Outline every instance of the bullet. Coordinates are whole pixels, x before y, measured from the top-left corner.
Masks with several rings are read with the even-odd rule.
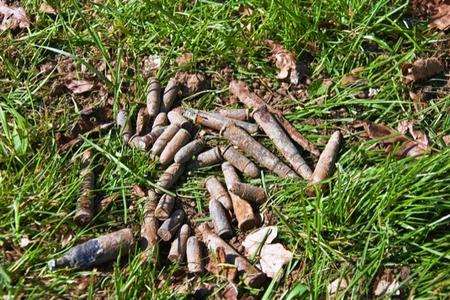
[[[256,161],[262,166],[273,172],[279,176],[283,178],[289,177],[290,178],[298,178],[297,174],[281,161],[280,159],[259,143],[244,130],[232,124],[226,126],[222,133],[224,137],[228,139],[232,144],[242,151],[248,156],[252,157]]]
[[[180,127],[174,124],[170,124],[157,139],[154,143],[151,149],[151,155],[155,157],[159,156],[169,142],[176,134],[179,131]]]
[[[237,150],[233,146],[229,145],[230,146],[220,147],[221,151],[222,157],[233,165],[237,169],[245,175],[250,177],[255,178],[259,176],[260,172],[259,168],[249,159],[243,155]]]
[[[152,132],[157,129],[163,127],[167,126],[169,122],[168,123],[167,113],[165,112],[160,112],[155,118],[152,125]]]
[[[267,279],[264,273],[260,270],[251,264],[246,258],[241,255],[231,246],[222,239],[216,234],[212,232],[212,231],[206,223],[205,223],[198,227],[201,234],[203,242],[205,243],[209,251],[212,255],[216,255],[218,248],[222,248],[225,252],[226,262],[227,263],[235,265],[238,271],[243,273],[243,278],[245,283],[251,287],[260,287]]]
[[[133,136],[129,141],[129,145],[134,148],[146,151],[152,145],[153,145],[158,138],[164,131],[166,127],[158,127],[147,134],[143,136]]]
[[[121,128],[121,132],[124,143],[128,143],[132,135],[131,121],[127,118],[127,114],[125,110],[121,109],[118,113],[116,118],[116,122],[119,127]]]
[[[169,218],[171,214],[175,204],[175,197],[167,194],[164,194],[160,199],[154,213],[156,218],[160,220],[165,220]]]
[[[217,112],[221,115],[225,117],[237,120],[244,121],[248,121],[250,118],[250,113],[249,109],[219,109]]]
[[[209,208],[210,216],[213,222],[215,231],[221,238],[228,239],[233,236],[233,231],[228,219],[225,209],[219,201],[211,199],[209,203]]]
[[[308,195],[312,195],[314,191],[312,185],[318,184],[332,175],[334,171],[339,152],[341,148],[343,143],[343,139],[342,135],[340,131],[335,131],[331,136],[320,156],[313,174],[310,181],[310,185],[307,190]],[[323,188],[322,184],[320,187]]]
[[[77,202],[77,206],[74,218],[74,220],[78,225],[83,226],[87,224],[91,221],[93,217],[94,205],[94,186],[95,182],[94,173],[91,166],[92,162],[93,154],[92,150],[88,149],[89,150],[84,151],[81,159],[81,164],[82,168],[80,176],[83,180],[81,190],[81,194]]]
[[[200,139],[195,139],[184,146],[176,153],[174,157],[174,161],[177,163],[182,163],[180,164],[186,163],[192,159],[192,157],[196,155],[203,149],[204,145],[203,141]]]
[[[224,162],[222,165],[222,169],[225,179],[226,184],[228,191],[233,193],[242,198],[253,203],[260,204],[264,203],[267,199],[266,193],[262,188],[248,184],[240,182],[238,175],[235,170],[233,166],[228,162]]]
[[[197,161],[196,161],[199,167],[203,167],[212,165],[220,163],[224,160],[223,159],[221,155],[219,147],[215,147],[211,149],[201,153],[197,156]]]
[[[185,220],[185,214],[183,210],[179,209],[178,209],[167,219],[163,222],[161,226],[158,230],[158,236],[164,241],[170,241],[181,226]]]
[[[148,114],[151,118],[153,118],[160,112],[161,100],[161,87],[159,82],[157,79],[153,78],[150,82],[149,87],[149,91],[147,95],[147,103],[146,101]]]
[[[194,109],[185,109],[183,115],[187,118],[191,120],[195,123],[218,131],[222,130],[225,126],[231,123],[235,124],[248,132],[252,134],[256,133],[258,130],[258,126],[255,124],[233,119],[227,118],[217,113],[211,112],[202,111]]]
[[[150,117],[146,108],[144,107],[142,107],[138,112],[136,122],[136,131],[135,135],[140,136],[145,135],[149,127]]]
[[[170,189],[176,182],[182,174],[184,170],[184,168],[182,164],[177,163],[173,163],[173,164],[169,166],[161,176],[158,181],[157,184],[161,187],[165,189]]]
[[[210,195],[211,199],[211,200],[215,200],[220,202],[226,210],[231,211],[232,207],[231,199],[227,191],[220,181],[214,176],[209,176],[205,181],[205,186]]]
[[[157,232],[159,225],[159,223],[154,214],[156,206],[157,196],[156,192],[152,189],[149,189],[145,205],[144,216],[143,222],[141,226],[141,242],[143,250],[153,250],[157,246],[158,238]]]
[[[186,253],[187,257],[187,262],[188,272],[191,273],[201,273],[203,270],[202,259],[200,245],[196,237],[192,236],[188,238],[187,243]]]
[[[190,121],[184,117],[182,113],[181,112],[181,108],[179,107],[174,109],[173,109],[169,112],[168,112],[167,116],[169,120],[170,124],[175,124],[184,129],[189,130],[192,128],[192,125]]]
[[[133,235],[131,229],[126,228],[121,230],[98,237],[85,242],[72,248],[61,257],[50,261],[48,264],[51,270],[61,267],[69,267],[79,269],[87,269],[108,262],[115,260],[119,254],[123,255],[127,255],[133,244]]]
[[[168,257],[169,261],[181,263],[185,260],[186,256],[187,241],[190,234],[190,230],[188,225],[184,224],[179,230],[177,238],[172,242]]]
[[[179,82],[173,77],[174,78],[170,78],[164,91],[163,100],[163,105],[164,111],[168,112],[172,107],[177,97],[179,90]]]
[[[162,165],[166,165],[172,162],[176,153],[185,145],[188,143],[191,138],[191,137],[189,133],[186,129],[182,128],[181,128],[169,142],[164,149],[160,155],[160,156],[159,160]]]

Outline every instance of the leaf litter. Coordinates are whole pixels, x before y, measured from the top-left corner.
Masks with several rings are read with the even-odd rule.
[[[0,31],[5,31],[3,30],[12,29],[10,30],[29,28],[30,26],[30,21],[25,11],[22,7],[8,6],[6,2],[2,0],[0,0],[0,18],[1,22],[0,27]]]

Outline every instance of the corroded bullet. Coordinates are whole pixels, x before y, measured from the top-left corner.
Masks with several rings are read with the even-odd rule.
[[[163,107],[165,112],[169,111],[172,107],[177,97],[179,90],[179,82],[174,78],[170,78],[164,90],[163,101]]]
[[[183,115],[180,107],[178,107],[168,112],[167,116],[169,120],[170,124],[175,124],[182,128],[189,130],[192,128],[192,123],[186,118]]]
[[[178,209],[167,219],[163,222],[161,226],[158,230],[158,236],[164,241],[170,241],[175,234],[181,226],[185,220],[185,214],[183,210],[179,209]]]
[[[202,149],[203,149],[204,145],[203,141],[200,139],[195,139],[184,146],[176,153],[174,157],[174,161],[177,163],[185,163],[191,160],[193,156],[197,155]]]
[[[156,218],[160,220],[165,220],[169,218],[171,214],[175,204],[175,197],[167,194],[164,194],[160,199],[154,213]]]
[[[190,234],[190,230],[188,224],[184,224],[179,230],[177,238],[172,242],[168,257],[169,261],[181,263],[185,260],[186,256],[186,252],[187,242],[188,239]]]
[[[132,133],[131,121],[128,119],[127,114],[125,110],[121,109],[118,113],[116,118],[116,122],[117,124],[121,129],[121,133],[124,143],[128,143],[133,134]]]
[[[72,248],[61,257],[55,260],[51,260],[48,264],[51,269],[62,267],[68,267],[80,269],[85,269],[115,260],[119,254],[127,255],[133,244],[133,235],[131,229],[127,228],[92,239],[76,246]]]
[[[229,162],[237,169],[245,175],[250,177],[255,178],[259,176],[260,172],[259,168],[249,159],[243,155],[237,150],[233,146],[229,146],[221,147],[220,149],[223,158]]]
[[[138,112],[136,120],[136,133],[134,133],[138,136],[140,136],[145,135],[149,127],[150,117],[146,108],[144,107],[142,107]]]
[[[156,206],[157,195],[155,191],[151,189],[148,190],[148,195],[146,199],[143,222],[141,226],[141,233],[140,231],[141,239],[141,244],[143,249],[151,251],[157,246],[158,238],[157,231],[159,227],[159,223],[154,214]]]
[[[148,150],[149,147],[155,143],[155,142],[158,138],[164,131],[166,127],[158,127],[158,128],[143,136],[133,136],[129,141],[129,145],[134,148],[142,150]]]
[[[197,156],[197,160],[196,161],[199,167],[203,167],[212,165],[220,163],[223,161],[222,155],[221,155],[219,147],[215,147],[211,149],[201,153]]]
[[[330,138],[320,156],[313,174],[310,181],[310,185],[313,185],[317,184],[331,176],[335,168],[336,163],[340,149],[343,143],[343,139],[342,135],[340,131],[335,131]],[[308,194],[313,194],[313,187],[311,186],[307,189]]]
[[[181,128],[169,142],[164,149],[160,155],[160,156],[159,160],[162,165],[166,165],[172,162],[176,153],[185,145],[188,143],[191,138],[191,137],[189,133],[186,129],[182,128]]]
[[[219,131],[223,129],[226,126],[231,123],[236,125],[242,128],[248,132],[252,134],[258,132],[258,126],[255,124],[233,119],[228,118],[221,115],[217,113],[211,112],[202,111],[193,109],[185,109],[183,115],[187,118],[191,120],[196,124],[202,125],[209,128]]]
[[[247,231],[251,229],[256,228],[259,224],[259,220],[257,216],[254,212],[250,204],[246,201],[233,193],[229,193],[232,201],[234,213],[238,222],[238,228],[242,231]]]
[[[165,189],[170,189],[176,182],[182,174],[184,170],[184,168],[182,164],[176,163],[174,163],[168,167],[161,176],[158,181],[157,184],[161,187]]]
[[[259,163],[262,166],[273,172],[279,176],[284,178],[288,177],[293,178],[298,178],[297,174],[293,171],[286,165],[276,156],[266,148],[259,143],[244,130],[232,124],[226,126],[222,133],[224,137],[228,139],[232,144]]]
[[[168,123],[167,113],[165,112],[160,112],[155,118],[152,125],[152,132],[158,129],[159,128],[167,126],[169,122]]]
[[[163,132],[157,139],[154,143],[151,149],[151,155],[155,157],[161,154],[161,153],[169,142],[175,135],[179,130],[179,126],[175,125],[176,124],[172,124],[165,128]]]
[[[76,211],[75,213],[74,220],[79,226],[85,225],[91,221],[93,217],[94,205],[94,182],[95,184],[94,173],[92,167],[92,162],[93,154],[92,150],[89,149],[84,152],[82,156],[81,161],[82,170],[80,175],[83,181],[82,184],[80,197],[78,198]]]
[[[203,270],[202,258],[201,253],[200,245],[196,237],[192,236],[188,238],[187,243],[186,253],[187,255],[187,265],[189,273],[201,273]]]
[[[235,265],[239,272],[243,272],[243,276],[244,282],[248,285],[252,287],[260,287],[267,279],[264,273],[260,270],[254,266],[244,257],[240,254],[231,246],[222,239],[216,234],[212,232],[212,231],[206,223],[203,223],[199,228],[203,241],[212,255],[216,255],[218,247],[224,250],[227,263]]]
[[[233,235],[233,231],[228,219],[225,209],[219,201],[211,199],[209,203],[209,208],[210,216],[213,222],[215,231],[221,238],[230,239]]]
[[[150,82],[147,97],[147,103],[146,101],[148,114],[151,118],[153,118],[160,112],[161,100],[161,87],[159,82],[157,79],[153,78]]]
[[[232,207],[231,199],[227,191],[220,181],[214,176],[209,176],[205,181],[205,186],[210,195],[211,199],[211,200],[215,200],[220,202],[226,210],[231,211]]]
[[[249,109],[219,109],[217,112],[221,115],[225,117],[237,120],[244,121],[248,121],[250,118],[250,113]]]

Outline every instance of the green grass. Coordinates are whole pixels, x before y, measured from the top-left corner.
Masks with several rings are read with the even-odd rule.
[[[77,150],[63,154],[57,153],[55,133],[71,128],[84,104],[102,104],[102,99],[94,92],[88,97],[78,97],[68,94],[51,95],[52,85],[58,77],[56,70],[48,75],[39,74],[39,66],[61,54],[71,54],[79,72],[84,68],[106,86],[115,109],[125,102],[133,111],[145,101],[146,82],[141,71],[143,56],[161,54],[163,64],[157,75],[163,83],[179,70],[202,71],[212,76],[226,66],[233,68],[235,77],[251,82],[259,78],[268,78],[275,83],[276,70],[266,59],[268,52],[262,42],[268,38],[278,41],[301,57],[310,52],[314,58],[311,64],[307,100],[298,102],[287,116],[300,131],[322,148],[332,129],[343,128],[346,142],[336,173],[330,181],[330,193],[307,198],[304,192],[305,182],[284,180],[265,174],[264,183],[270,192],[270,200],[263,208],[277,215],[281,241],[294,253],[294,261],[286,268],[279,281],[274,280],[266,290],[253,290],[241,285],[241,292],[269,299],[321,298],[325,295],[329,283],[339,277],[346,277],[349,284],[344,297],[365,298],[371,296],[374,279],[383,268],[411,267],[410,277],[401,282],[404,295],[430,299],[448,297],[450,282],[450,236],[448,231],[450,207],[450,152],[441,139],[450,132],[449,96],[432,99],[426,109],[417,113],[408,95],[408,90],[401,82],[401,63],[442,53],[436,45],[444,36],[428,31],[425,22],[407,26],[408,6],[406,1],[331,0],[327,1],[181,1],[169,0],[147,1],[101,1],[100,5],[85,1],[47,1],[60,11],[54,18],[38,11],[40,1],[21,1],[33,20],[29,33],[0,32],[0,245],[0,294],[15,297],[41,298],[46,295],[58,297],[107,295],[121,299],[146,296],[150,298],[185,298],[201,283],[217,283],[216,291],[227,284],[208,274],[171,286],[180,267],[173,265],[156,266],[140,261],[138,255],[131,255],[127,264],[115,264],[112,271],[48,271],[46,262],[80,241],[127,226],[137,229],[142,218],[143,206],[130,198],[130,187],[136,183],[154,182],[159,171],[148,155],[123,146],[117,132],[113,131],[99,138],[88,138]],[[417,120],[417,128],[428,134],[433,152],[418,159],[399,159],[380,150],[353,130],[347,130],[355,120],[368,120],[395,126],[404,119]],[[91,225],[80,229],[71,220],[80,185],[78,158],[82,150],[93,145],[98,149],[96,160],[101,169],[98,179],[98,193],[105,196],[119,192],[119,199],[95,217]],[[191,197],[198,211],[207,209],[207,197],[201,183],[206,174],[219,173],[217,169],[198,171],[184,181],[177,192]],[[369,87],[379,88],[380,92],[372,99],[357,99],[353,96],[365,86],[345,87],[338,83],[344,74],[361,65],[364,69],[361,75]],[[199,99],[187,101],[186,105],[210,109],[228,94],[226,81],[216,84]],[[184,67],[178,67],[174,60],[184,52],[193,52],[195,61]],[[254,9],[251,16],[240,16],[239,7],[246,5]],[[95,68],[98,61],[106,63],[110,78]],[[20,248],[20,239],[26,236],[33,242],[24,249]],[[348,111],[344,117],[334,117],[333,112],[343,107]],[[320,119],[318,126],[307,125],[307,119]],[[327,89],[321,83],[325,77],[334,83]],[[66,235],[74,236],[65,247],[61,243]],[[13,260],[8,259],[7,252],[16,251]],[[83,279],[87,282],[85,288],[78,288]]]

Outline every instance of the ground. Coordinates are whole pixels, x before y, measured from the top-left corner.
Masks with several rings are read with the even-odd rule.
[[[448,84],[445,90],[447,72],[422,83],[432,95],[419,109],[408,95],[412,89],[421,90],[421,85],[409,86],[402,83],[402,64],[421,58],[448,57],[445,44],[449,35],[428,29],[426,19],[415,18],[407,1],[332,0],[328,1],[184,1],[166,0],[144,1],[47,1],[57,12],[49,13],[40,8],[41,1],[20,1],[31,21],[30,28],[0,31],[0,248],[0,294],[14,298],[71,297],[76,296],[129,298],[146,296],[150,298],[186,298],[202,286],[217,285],[213,293],[218,294],[227,282],[207,273],[197,277],[184,277],[181,265],[148,263],[135,254],[107,269],[76,271],[67,270],[49,271],[46,262],[78,243],[103,233],[129,226],[137,231],[143,216],[143,203],[130,196],[132,185],[154,183],[160,171],[148,154],[124,146],[117,130],[87,136],[67,152],[58,150],[61,134],[67,134],[78,120],[81,108],[109,104],[114,112],[123,105],[135,112],[145,101],[145,90],[151,66],[143,63],[162,59],[156,75],[164,84],[178,71],[204,73],[211,83],[201,94],[184,101],[183,105],[208,109],[229,103],[228,83],[231,78],[238,78],[257,88],[264,85],[278,93],[283,87],[264,41],[270,38],[296,54],[298,61],[306,66],[294,98],[286,94],[271,100],[307,138],[322,150],[332,130],[341,129],[345,138],[345,145],[328,191],[310,198],[304,194],[306,182],[280,179],[266,172],[263,180],[271,198],[260,211],[272,215],[279,228],[279,240],[294,253],[294,259],[278,281],[274,280],[263,290],[251,289],[240,284],[240,294],[267,299],[321,298],[326,295],[329,284],[337,278],[345,278],[349,285],[341,292],[344,297],[372,298],[375,284],[390,271],[400,284],[401,298],[448,298],[450,282],[449,188],[450,152],[443,139],[450,131]],[[394,151],[388,152],[375,141],[364,136],[357,122],[368,121],[395,128],[404,120],[413,121],[415,128],[425,133],[430,141],[430,148],[420,157],[398,157]],[[117,199],[100,211],[90,225],[80,228],[73,223],[72,218],[81,183],[79,158],[82,151],[94,145],[99,169],[97,194],[103,197],[117,195]],[[198,217],[193,224],[203,221],[208,199],[201,180],[208,174],[219,174],[218,168],[197,171],[184,177],[176,192],[190,200]],[[64,87],[75,79],[94,84],[88,92],[78,94]],[[192,53],[192,59],[184,64],[175,61],[185,53]],[[369,88],[378,91],[371,98],[358,96]],[[348,75],[358,67],[357,81]]]

